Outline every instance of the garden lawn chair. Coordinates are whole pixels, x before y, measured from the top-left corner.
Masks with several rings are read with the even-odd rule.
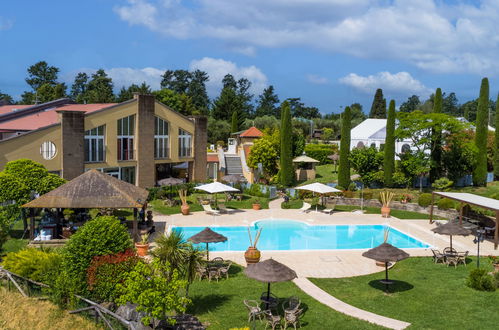
[[[458,252],[457,257],[457,264],[461,263],[467,266],[466,261],[466,259],[469,253],[469,251],[465,251],[467,252]]]
[[[451,265],[452,264],[456,268],[459,262],[459,258],[457,254],[450,254],[446,255],[446,260],[447,266]]]
[[[284,317],[284,328],[285,330],[288,326],[289,325],[293,325],[294,329],[296,330],[298,324],[299,327],[300,325],[300,318],[302,314],[303,310],[301,309],[297,309],[291,312],[285,312]]]
[[[326,205],[326,209],[322,210],[322,212],[328,214],[332,214],[336,205],[336,201],[332,202],[327,202]]]
[[[304,213],[308,213],[311,208],[311,204],[304,202],[303,201],[303,205],[300,209],[300,211]]]
[[[224,276],[225,276],[227,280],[229,277],[229,270],[232,263],[233,262],[230,262],[226,265],[228,266],[223,266],[219,268],[219,276],[220,278]]]
[[[249,322],[256,319],[257,316],[261,322],[262,320],[262,315],[263,313],[260,307],[258,302],[254,300],[243,300],[244,305],[245,305],[248,310],[248,322]]]
[[[218,206],[221,213],[227,213],[227,214],[232,212],[232,210],[231,209],[227,209],[225,205],[226,204],[220,203],[219,202]]]
[[[443,254],[438,250],[433,249],[431,250],[433,254],[434,262],[437,263],[440,261],[443,263],[445,263],[445,255]]]
[[[202,204],[202,206],[206,214],[214,215],[218,215],[221,213],[217,210],[213,210],[209,204],[207,205]]]
[[[202,277],[207,277],[208,275],[206,267],[202,266],[199,266],[196,271],[196,276],[195,274],[196,279],[198,276],[200,281],[204,278]]]
[[[265,326],[265,328],[266,330],[268,326],[271,326],[272,330],[275,330],[276,326],[282,327],[281,326],[281,316],[279,315],[274,315],[271,310],[267,310],[263,311],[264,314],[267,322]]]
[[[297,311],[296,310],[300,308],[301,303],[300,299],[296,297],[293,296],[285,300],[282,306],[284,313]]]
[[[214,266],[211,266],[207,268],[208,279],[210,283],[212,279],[212,278],[216,279],[217,283],[219,279],[219,268]]]

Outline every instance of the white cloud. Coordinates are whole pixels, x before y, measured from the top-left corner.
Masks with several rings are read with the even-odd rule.
[[[8,19],[0,16],[0,31],[4,31],[8,30],[12,28],[14,23],[12,19]]]
[[[322,84],[326,84],[330,81],[326,78],[315,74],[308,74],[306,77],[309,82],[313,84],[324,85]]]
[[[414,94],[425,97],[431,93],[431,90],[422,83],[414,78],[407,72],[400,72],[393,74],[389,72],[380,72],[375,75],[361,76],[354,73],[351,73],[346,76],[339,79],[340,83],[347,85],[367,94],[374,94],[375,90],[379,88],[383,89],[384,92],[391,93],[397,95],[409,95]]]
[[[229,61],[207,57],[200,59],[191,61],[189,68],[192,70],[200,69],[199,70],[207,72],[210,78],[206,85],[211,98],[217,96],[220,91],[222,84],[223,77],[227,74],[232,74],[236,80],[243,78],[248,79],[252,84],[250,90],[251,93],[258,94],[267,86],[267,77],[260,69],[255,66],[240,67],[236,63]]]
[[[406,61],[423,69],[439,72],[468,72],[482,74],[499,73],[499,63],[496,59],[499,49],[499,0],[480,0],[477,4],[461,1],[450,3],[434,0],[272,0],[195,0],[191,1],[171,0],[128,0],[128,4],[116,7],[115,11],[121,19],[132,25],[141,25],[169,37],[180,38],[211,38],[223,41],[233,50],[252,55],[258,47],[311,47],[334,53],[342,53],[364,58],[376,59],[380,58]]]

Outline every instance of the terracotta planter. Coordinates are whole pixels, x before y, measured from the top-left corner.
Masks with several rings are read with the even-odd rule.
[[[252,209],[255,210],[260,210],[261,208],[261,204],[257,203],[253,203],[255,204],[252,204]]]
[[[249,247],[245,252],[244,254],[247,264],[251,264],[258,263],[260,259],[261,255],[261,253],[257,248],[253,247]]]
[[[149,244],[145,244],[135,243],[135,248],[136,246],[138,256],[144,257],[147,256],[149,247]]]
[[[182,204],[181,207],[181,213],[184,215],[189,215],[190,210],[190,206],[187,204]]]
[[[381,213],[382,217],[388,218],[389,216],[390,218],[390,208],[385,206],[384,205],[381,209]]]

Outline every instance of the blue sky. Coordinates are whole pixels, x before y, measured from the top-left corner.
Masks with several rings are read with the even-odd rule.
[[[227,72],[253,81],[253,93],[258,95],[265,86],[273,84],[280,98],[299,97],[308,105],[319,107],[323,113],[338,112],[342,106],[359,101],[368,112],[376,88],[383,88],[385,97],[395,99],[399,105],[414,93],[424,98],[439,86],[447,93],[455,92],[462,103],[477,96],[481,77],[490,77],[491,97],[497,96],[499,68],[499,1],[385,0],[190,0],[131,0],[39,1],[38,0],[0,1],[0,90],[16,97],[29,88],[24,81],[27,67],[42,59],[61,69],[60,79],[69,85],[78,71],[91,72],[102,67],[112,76],[116,87],[146,81],[154,88],[158,88],[161,74],[165,69],[202,69],[210,74],[209,91],[213,98],[219,90],[221,79]]]

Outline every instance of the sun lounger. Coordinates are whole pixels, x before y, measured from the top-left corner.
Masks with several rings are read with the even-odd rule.
[[[326,209],[322,210],[322,212],[328,214],[332,214],[332,212],[333,212],[336,205],[336,201],[335,201],[331,203],[326,203]]]
[[[220,213],[230,213],[233,211],[230,209],[226,208],[225,204],[221,203],[218,204],[218,205]]]
[[[206,214],[214,215],[218,215],[221,213],[217,210],[213,210],[211,207],[211,205],[202,205],[203,208]]]
[[[305,213],[309,211],[311,208],[311,204],[304,202],[303,201],[303,205],[300,209],[301,212],[305,212]]]

